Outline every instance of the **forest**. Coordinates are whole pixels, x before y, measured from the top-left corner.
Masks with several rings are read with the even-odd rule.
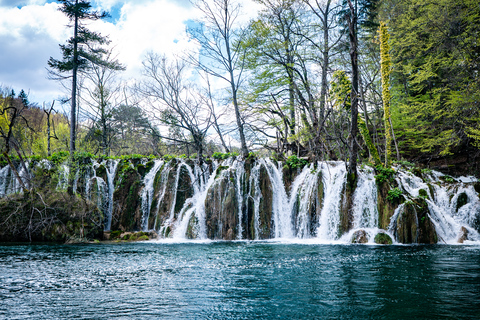
[[[263,6],[257,17],[244,26],[237,23],[243,8],[233,0],[198,0],[191,3],[203,13],[203,19],[187,29],[188,36],[199,45],[199,52],[186,52],[172,60],[160,52],[150,52],[143,61],[144,77],[127,83],[118,81],[125,66],[115,58],[114,45],[103,35],[88,29],[88,21],[106,18],[107,13],[94,11],[89,1],[61,0],[59,9],[70,19],[72,36],[66,44],[60,44],[61,60],[52,56],[45,66],[49,69],[49,81],[58,81],[68,92],[63,101],[31,102],[24,90],[17,94],[5,84],[0,93],[0,137],[4,164],[11,159],[61,157],[70,154],[71,160],[76,153],[105,158],[136,154],[160,157],[168,155],[188,157],[200,161],[222,153],[240,155],[245,158],[251,153],[282,159],[291,156],[311,160],[342,160],[349,163],[349,173],[355,173],[357,162],[388,166],[394,161],[406,161],[456,174],[478,174],[480,149],[480,78],[480,8],[475,0],[431,1],[416,0],[384,1],[255,0]]]

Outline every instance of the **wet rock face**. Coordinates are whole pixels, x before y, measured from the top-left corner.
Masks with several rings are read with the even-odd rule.
[[[142,187],[141,178],[137,171],[133,168],[130,167],[122,172],[121,180],[113,195],[113,206],[111,230],[134,231],[139,231],[141,227],[141,218],[142,220],[140,209],[141,205],[140,192]]]
[[[205,208],[207,231],[207,237],[210,239],[217,239],[234,240],[236,236],[239,222],[238,219],[238,201],[235,187],[236,177],[232,171],[227,171],[215,182],[209,190],[205,202]]]
[[[268,239],[273,237],[272,223],[273,201],[273,193],[272,184],[265,168],[261,166],[259,178],[260,188],[262,195],[260,202],[259,209],[259,230],[258,239]],[[253,225],[254,222],[252,218],[251,224]],[[254,230],[254,228],[251,229]]]
[[[383,229],[387,229],[390,223],[390,220],[394,213],[396,208],[398,207],[398,202],[393,203],[387,199],[388,195],[388,191],[392,189],[388,182],[384,182],[377,186],[377,205],[379,216],[379,227]]]
[[[397,218],[396,237],[398,242],[408,244],[412,243],[427,244],[433,244],[438,242],[438,238],[433,224],[428,215],[428,206],[425,199],[417,198],[405,204],[404,208]]]
[[[465,192],[461,192],[463,193],[460,193],[457,199],[456,207],[456,211],[457,211],[463,206],[468,203],[468,197],[466,193]]]
[[[464,243],[464,241],[469,240],[468,237],[469,232],[463,225],[460,229],[459,237],[458,239],[458,243]]]
[[[368,239],[367,234],[365,230],[358,230],[354,232],[351,239],[351,243],[368,243]]]

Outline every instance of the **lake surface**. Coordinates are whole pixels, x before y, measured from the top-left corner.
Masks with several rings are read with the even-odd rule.
[[[291,244],[266,242],[145,243],[74,245],[0,245],[0,318],[11,319],[269,319],[480,319],[480,246],[388,246]]]

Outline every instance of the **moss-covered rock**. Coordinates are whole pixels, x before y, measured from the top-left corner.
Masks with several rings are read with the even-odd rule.
[[[377,185],[377,206],[379,217],[378,222],[379,220],[379,228],[383,229],[387,229],[390,223],[391,218],[395,211],[398,206],[402,201],[389,201],[389,196],[388,192],[391,190],[393,182],[385,181]]]
[[[464,192],[463,192],[459,194],[457,198],[456,209],[457,212],[460,208],[468,203],[468,197],[466,193]]]
[[[259,234],[257,235],[252,234],[252,238],[264,239],[268,239],[273,237],[273,222],[272,218],[273,206],[273,190],[271,182],[266,169],[264,166],[261,166],[259,174],[259,184],[262,196],[260,200],[259,209]],[[253,217],[251,223],[252,225],[251,230],[254,231],[254,227],[253,225],[255,222]]]
[[[207,232],[207,237],[211,239],[215,239],[234,240],[236,236],[239,223],[238,218],[238,202],[236,190],[236,174],[232,171],[227,171],[214,183],[208,191],[205,203],[205,208]]]
[[[391,237],[387,234],[383,232],[378,232],[380,233],[377,233],[374,239],[374,241],[376,244],[380,244],[389,245],[393,244],[393,241]]]
[[[137,171],[129,166],[123,170],[122,176],[113,195],[113,204],[111,228],[113,230],[132,231],[141,229],[142,225],[140,208],[141,206],[140,191],[142,187],[141,178]]]
[[[402,212],[398,215],[396,223],[396,237],[398,242],[403,243],[433,244],[438,242],[438,237],[433,224],[428,215],[428,205],[424,198],[417,198],[412,201],[406,202]]]

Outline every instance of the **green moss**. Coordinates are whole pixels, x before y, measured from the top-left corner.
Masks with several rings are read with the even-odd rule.
[[[392,245],[393,243],[392,239],[388,234],[384,233],[379,233],[375,236],[374,241],[375,243],[379,244]]]
[[[392,203],[399,203],[402,197],[402,190],[398,188],[394,188],[388,191],[387,200],[391,202]]]
[[[424,198],[422,199],[426,199],[428,198],[428,194],[426,190],[424,189],[420,189],[419,192],[419,197]]]
[[[466,193],[465,192],[461,192],[463,193],[460,193],[457,199],[456,210],[457,211],[463,206],[467,204],[468,202],[468,197]]]
[[[375,169],[376,173],[375,178],[377,185],[380,185],[387,181],[392,182],[393,182],[395,173],[395,170],[390,168],[386,168],[382,166],[376,166]]]
[[[138,236],[137,241],[144,241],[149,240],[149,237],[147,235],[143,235],[139,237]]]
[[[229,166],[219,166],[217,169],[215,178],[218,179],[216,178],[220,177],[222,171],[229,168]]]
[[[381,162],[377,149],[373,143],[370,136],[370,133],[364,120],[360,117],[358,117],[358,128],[369,151],[370,156],[372,157],[375,165],[381,165]]]
[[[120,236],[122,232],[121,230],[117,230],[115,231],[111,231],[110,234],[110,240],[118,239]]]

